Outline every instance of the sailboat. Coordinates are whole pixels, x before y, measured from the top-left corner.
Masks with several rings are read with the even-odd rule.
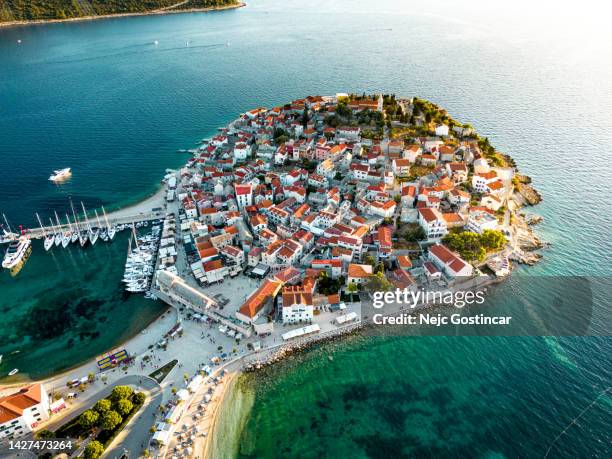
[[[96,209],[94,209],[94,213],[96,217],[97,224],[97,228],[96,231],[97,231],[99,236],[103,241],[107,241],[108,240],[105,229],[102,225],[98,214]]]
[[[68,230],[65,233],[65,238],[66,242],[62,241],[62,244],[64,248],[72,242],[75,235],[73,230],[72,225],[69,219],[68,214],[66,214],[66,221],[68,226]]]
[[[66,248],[70,242],[71,235],[67,228],[65,231],[61,231],[62,224],[61,223],[59,219],[58,215],[56,211],[54,211],[55,216],[58,227],[60,231],[61,237],[61,244],[63,248]]]
[[[71,208],[73,213],[73,215],[77,229],[78,237],[81,248],[82,247],[87,243],[87,234],[86,232],[81,230],[78,218],[76,213],[74,207],[72,200],[70,199]]]
[[[87,218],[86,210],[82,201],[81,202],[81,203],[85,217],[85,221],[87,225],[87,233],[89,237],[89,240],[92,245],[94,245],[98,238],[99,234],[98,230],[93,230],[91,227]]]
[[[78,239],[78,235],[76,235],[73,227],[68,215],[68,213],[66,213],[65,216],[66,216],[66,220],[69,230],[70,234],[69,243],[73,243],[74,242]]]
[[[0,236],[0,242],[9,242],[18,239],[19,235],[13,232],[4,212],[2,215],[5,223],[6,225],[6,229],[0,222],[0,226],[2,229],[2,233]]]
[[[102,205],[102,209],[106,225],[107,230],[107,234],[110,241],[112,241],[116,233],[116,229],[113,225],[112,228],[109,223],[107,215],[103,206]]]
[[[83,238],[81,231],[81,227],[79,224],[79,217],[77,217],[74,208],[74,203],[72,202],[72,198],[70,198],[70,207],[72,210],[72,217],[74,220],[74,224],[76,228],[75,232],[72,235],[72,242],[76,242],[77,238],[82,248],[87,242],[87,237]]]
[[[61,244],[62,240],[62,235],[60,230],[59,232],[59,228],[55,228],[55,227],[51,218],[49,218],[50,223],[53,230],[54,238],[54,242],[55,246],[59,246]]]
[[[43,244],[45,251],[47,251],[53,246],[54,242],[54,237],[52,234],[48,234],[43,225],[40,218],[38,213],[36,213],[36,216],[41,229],[43,233]]]

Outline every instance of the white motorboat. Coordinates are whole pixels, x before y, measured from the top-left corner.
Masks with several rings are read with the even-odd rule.
[[[27,257],[29,251],[31,246],[31,242],[29,238],[25,236],[21,236],[18,240],[11,243],[7,249],[3,260],[2,267],[7,269],[11,269],[17,265]]]
[[[12,376],[18,373],[20,371],[17,369],[13,369],[12,371],[7,374],[10,376]]]
[[[71,169],[70,167],[58,170],[54,170],[54,172],[49,178],[50,181],[56,182],[60,182],[67,179],[72,175]]]

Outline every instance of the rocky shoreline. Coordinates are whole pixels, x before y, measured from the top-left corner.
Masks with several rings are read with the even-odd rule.
[[[525,175],[517,174],[516,177],[518,182],[517,187],[517,193],[522,197],[523,201],[523,205],[527,205],[534,206],[540,203],[543,199],[541,195],[531,184],[532,180],[531,177]]]
[[[292,355],[303,352],[311,348],[316,344],[322,344],[337,341],[344,338],[346,336],[355,335],[368,325],[362,322],[358,322],[350,325],[338,330],[333,330],[321,335],[312,335],[295,341],[280,345],[279,347],[265,351],[263,355],[249,361],[245,358],[243,369],[244,373],[254,372],[276,363]]]

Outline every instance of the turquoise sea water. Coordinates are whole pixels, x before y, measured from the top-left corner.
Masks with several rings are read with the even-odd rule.
[[[33,243],[33,254],[16,277],[12,278],[7,270],[0,271],[0,288],[2,300],[0,304],[0,354],[4,355],[0,368],[0,380],[6,377],[8,372],[14,368],[21,370],[17,376],[6,378],[4,383],[27,378],[36,379],[67,368],[101,354],[135,334],[165,310],[164,304],[145,299],[141,296],[130,296],[123,291],[121,281],[127,248],[128,234],[118,234],[112,244],[99,243],[84,250],[74,245],[66,249],[54,248],[45,254],[40,240]]]
[[[552,244],[541,264],[526,271],[527,275],[610,276],[612,267],[609,206],[612,147],[612,68],[605,58],[612,46],[606,22],[577,8],[568,12],[563,5],[513,4],[498,10],[484,2],[466,3],[461,7],[442,1],[427,3],[371,1],[304,2],[261,0],[239,10],[218,13],[144,17],[0,30],[0,152],[4,161],[0,208],[14,224],[32,225],[34,212],[66,211],[68,196],[89,206],[117,206],[154,191],[165,167],[177,167],[184,159],[174,150],[188,147],[248,108],[281,103],[311,94],[378,91],[425,97],[448,109],[455,118],[470,123],[500,149],[512,156],[545,197],[536,210],[546,218],[537,232]],[[356,457],[411,454],[491,457],[542,456],[556,435],[610,383],[610,338],[437,338],[362,338],[322,347],[276,367],[250,382],[255,404],[236,443],[242,454],[264,457],[284,456],[345,455]],[[10,352],[16,340],[37,354],[21,352],[0,368],[27,367],[40,376],[57,368],[47,356],[56,356],[65,338],[37,336],[26,326],[36,303],[61,313],[67,302],[74,311],[85,297],[90,321],[110,320],[116,329],[62,353],[61,365],[70,365],[113,345],[137,327],[139,315],[153,317],[156,305],[131,298],[126,305],[113,285],[119,280],[123,249],[110,256],[100,247],[79,256],[88,257],[78,270],[63,256],[44,254],[38,247],[18,278],[0,277],[0,305],[4,319],[0,324],[0,354]],[[605,395],[555,445],[556,456],[605,456],[609,453],[611,400]],[[529,291],[529,281],[521,279],[491,299],[494,309],[514,306],[514,294],[528,295],[532,305],[552,291]],[[55,187],[46,181],[51,169],[72,166],[75,177],[63,187]],[[600,296],[596,305],[598,321],[610,321],[610,301]],[[131,327],[112,317],[134,317]]]

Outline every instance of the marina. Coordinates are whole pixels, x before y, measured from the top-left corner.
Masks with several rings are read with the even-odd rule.
[[[118,217],[108,216],[103,206],[101,209],[102,219],[95,208],[93,218],[88,217],[88,211],[81,201],[82,214],[80,220],[74,205],[70,200],[72,220],[66,212],[65,217],[65,223],[61,222],[57,211],[53,211],[55,221],[49,217],[49,225],[44,225],[38,212],[34,213],[39,226],[35,228],[29,228],[19,227],[19,231],[15,231],[5,215],[3,213],[2,235],[0,239],[0,244],[8,244],[1,267],[11,270],[11,274],[17,274],[16,267],[21,268],[32,252],[31,240],[42,239],[44,251],[49,251],[54,248],[66,248],[72,244],[77,244],[83,248],[89,245],[94,246],[98,240],[106,243],[112,242],[118,232],[134,228],[146,227],[150,222],[158,219],[164,215],[161,208],[147,213],[125,214]]]
[[[132,236],[129,241],[128,246],[128,253],[126,262],[124,275],[122,281],[125,285],[125,291],[132,293],[143,293],[149,290],[155,267],[159,245],[159,240],[161,233],[161,228],[158,221],[151,228],[151,233],[144,236],[137,236],[136,231],[136,226],[132,225]],[[149,226],[147,222],[143,222],[141,227]]]
[[[231,115],[259,105],[271,107],[295,94],[332,92],[343,88],[350,91],[375,90],[424,95],[464,119],[477,121],[476,127],[520,163],[547,199],[538,210],[545,216],[541,231],[554,244],[541,263],[529,271],[541,275],[574,275],[576,270],[605,276],[609,265],[605,173],[593,173],[593,167],[610,147],[607,127],[608,77],[601,61],[584,58],[585,34],[563,35],[547,44],[534,40],[525,48],[529,23],[512,36],[503,30],[516,24],[510,13],[501,19],[471,9],[423,6],[425,14],[388,14],[397,4],[382,3],[367,16],[372,29],[363,27],[364,5],[321,5],[315,15],[292,1],[281,7],[265,2],[232,15],[156,17],[44,27],[50,46],[40,39],[39,28],[6,30],[5,66],[7,79],[0,145],[8,158],[1,208],[13,222],[36,227],[31,234],[33,256],[17,279],[1,271],[5,325],[0,327],[1,377],[18,368],[16,379],[48,376],[119,346],[137,355],[162,334],[157,328],[140,331],[157,316],[161,304],[127,293],[122,283],[132,222],[152,221],[136,211],[105,219],[100,206],[133,204],[153,191],[165,167],[175,167],[184,156],[176,150],[227,121]],[[247,392],[258,401],[250,404],[222,406],[221,415],[237,419],[220,432],[212,457],[232,454],[233,448],[250,457],[325,455],[359,457],[374,453],[411,455],[459,455],[468,451],[480,456],[543,456],[549,441],[592,400],[606,382],[609,340],[546,338],[461,338],[377,339],[366,336],[325,344],[253,375]],[[604,404],[598,406],[563,435],[552,453],[576,457],[605,456],[609,416]],[[169,350],[184,366],[163,383],[182,384],[182,373],[195,374],[205,347],[233,349],[228,335],[219,334],[227,342],[211,343],[186,319],[184,338],[169,341]],[[542,297],[556,294],[553,290],[534,290],[528,276],[508,276],[508,287],[491,296],[491,309],[511,311],[517,291],[536,309]],[[291,35],[309,37],[316,45],[277,59],[279,35],[296,16]],[[90,216],[89,226],[100,229],[97,243],[92,246],[84,217],[63,216],[69,194],[100,217]],[[74,176],[60,185],[47,180],[51,171],[66,165],[74,166]],[[507,267],[527,272],[513,256],[488,268],[503,274]],[[113,244],[103,244],[105,230],[123,224]],[[0,230],[0,241],[10,243],[20,237],[16,224],[13,232]],[[225,43],[231,30],[231,49],[203,48],[202,43]],[[599,298],[594,325],[608,309],[608,302]],[[396,430],[398,425],[423,426],[403,435]],[[181,275],[198,285],[180,258]],[[80,400],[108,386],[99,381]],[[63,82],[52,92],[44,91],[46,81]],[[361,44],[355,52],[345,52],[358,36]],[[172,244],[185,259],[180,236]],[[261,76],[254,90],[251,74],[256,69]],[[37,209],[43,219],[44,225],[31,222]],[[170,330],[168,313],[158,329]],[[82,378],[88,371],[80,369],[69,376]],[[97,77],[106,83],[94,89],[91,84]],[[139,455],[139,440],[131,449],[131,456]],[[590,184],[588,192],[575,191],[583,183]],[[229,289],[242,298],[249,290]],[[59,246],[55,245],[55,232],[63,233]],[[126,37],[122,21],[129,22],[130,34]],[[341,72],[333,56],[342,55]],[[36,153],[43,137],[45,154]],[[486,22],[495,33],[476,26]],[[24,169],[37,180],[24,180]],[[296,419],[295,412],[309,412],[308,416]],[[182,69],[176,72],[158,72],[164,68]],[[22,348],[19,359],[10,352]],[[99,100],[93,109],[90,94]],[[125,342],[135,336],[140,344]],[[72,241],[64,248],[67,233]]]

